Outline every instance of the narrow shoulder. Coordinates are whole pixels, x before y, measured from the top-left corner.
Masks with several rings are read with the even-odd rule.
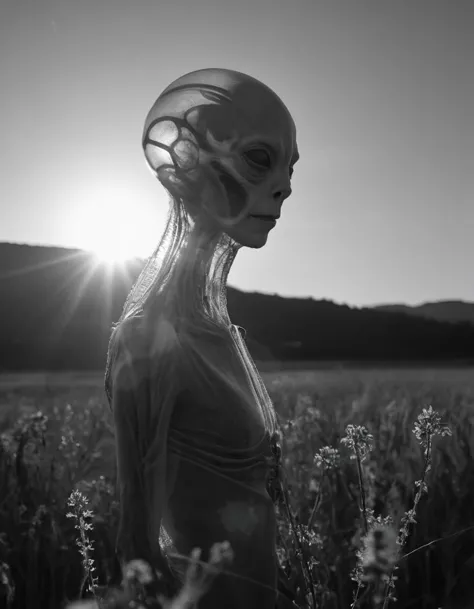
[[[115,330],[114,339],[117,345],[117,355],[127,359],[141,359],[147,356],[149,347],[148,345],[147,334],[145,326],[145,318],[142,314],[123,320]]]
[[[152,387],[157,391],[165,392],[173,390],[182,391],[186,383],[185,367],[182,356],[182,348],[175,326],[163,316],[159,316],[151,318],[144,315],[137,315],[122,322],[116,329],[117,334],[114,338],[116,344],[114,361],[111,371],[111,387],[115,393],[119,392],[123,395],[131,391],[138,395],[146,387]]]
[[[150,368],[151,363],[153,367],[162,366],[177,358],[173,357],[178,353],[180,341],[175,327],[164,317],[151,318],[141,314],[125,320],[116,328],[116,334],[113,339],[116,343],[116,361],[119,368],[126,366],[130,368],[139,369]]]

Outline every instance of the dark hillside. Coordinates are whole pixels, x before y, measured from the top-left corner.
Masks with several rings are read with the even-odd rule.
[[[126,273],[97,265],[91,255],[83,251],[2,243],[0,249],[0,369],[12,371],[55,370],[82,370],[103,369],[111,324],[118,319],[125,299],[144,263],[138,259],[127,264]],[[233,322],[246,328],[249,348],[256,359],[301,360],[342,360],[443,361],[461,359],[474,359],[474,325],[467,322],[447,323],[415,315],[368,308],[358,309],[323,300],[292,298],[256,293],[246,293],[229,287],[228,294],[229,311]]]

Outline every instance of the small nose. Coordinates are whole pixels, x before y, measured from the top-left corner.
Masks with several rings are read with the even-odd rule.
[[[281,190],[278,190],[273,193],[273,197],[274,199],[279,201],[283,201],[291,195],[292,191],[291,187],[288,187]]]

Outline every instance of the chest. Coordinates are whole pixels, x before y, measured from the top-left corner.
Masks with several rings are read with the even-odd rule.
[[[245,369],[237,354],[230,344],[221,340],[210,343],[202,342],[194,353],[188,353],[187,377],[185,389],[179,394],[175,405],[171,422],[172,428],[204,442],[208,442],[236,449],[245,449],[255,445],[265,433],[265,426]]]

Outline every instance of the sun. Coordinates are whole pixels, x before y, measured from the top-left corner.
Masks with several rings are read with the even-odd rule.
[[[100,263],[111,265],[124,262],[138,256],[137,255],[136,251],[125,247],[121,247],[120,244],[116,245],[115,243],[105,243],[97,246],[87,248],[95,257]]]
[[[96,258],[98,262],[107,265],[116,265],[134,258],[145,258],[148,254],[148,250],[152,249],[152,240],[156,242],[157,236],[156,226],[153,231],[148,222],[144,222],[142,215],[131,202],[133,198],[126,197],[123,189],[108,189],[94,193],[93,201],[90,197],[87,203],[76,204],[70,216],[71,240],[80,248],[91,252]]]

